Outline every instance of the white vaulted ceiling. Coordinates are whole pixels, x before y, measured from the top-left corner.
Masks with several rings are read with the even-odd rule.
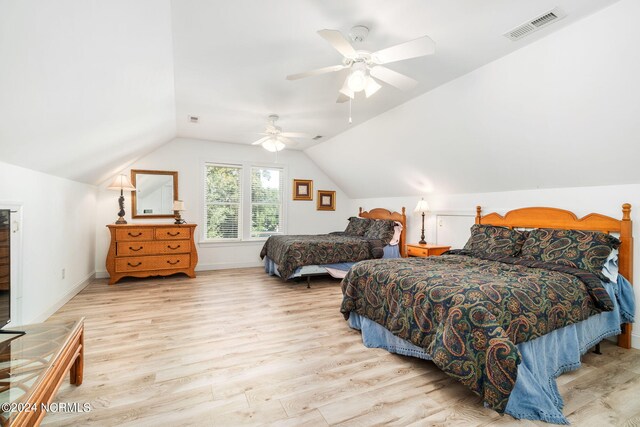
[[[171,140],[176,133],[170,5],[168,0],[116,0],[112,1],[84,0],[0,0],[0,160],[76,180],[92,183],[100,182],[135,158]]]
[[[336,104],[336,98],[348,71],[291,81],[284,80],[286,75],[340,63],[342,56],[315,32],[321,29],[338,29],[346,35],[353,25],[367,25],[370,29],[369,37],[356,48],[374,51],[426,35],[436,42],[435,55],[389,64],[390,68],[416,79],[420,82],[414,90],[406,92],[387,86],[368,99],[357,99],[353,104],[353,127],[440,85],[524,46],[614,2],[615,0],[406,0],[397,1],[387,0],[237,0],[231,1],[182,0],[173,2],[174,57],[178,132],[181,136],[249,144],[263,128],[268,113],[278,113],[281,117],[280,124],[285,131],[298,131],[323,136],[323,141],[348,129],[348,103]],[[568,14],[566,18],[516,43],[502,36],[504,32],[559,5]],[[188,115],[200,116],[199,124],[188,123]],[[318,144],[302,141],[300,149]]]
[[[323,136],[319,143],[302,142],[298,148],[306,149],[334,137],[439,86],[525,46],[616,2],[612,0],[359,0],[247,0],[220,1],[202,0],[0,0],[0,160],[89,183],[98,183],[132,160],[178,136],[245,144],[255,141],[269,114],[279,113],[284,131],[304,132]],[[406,94],[386,85],[370,99],[353,102],[354,125],[347,124],[348,104],[334,103],[346,72],[294,81],[284,80],[288,74],[339,63],[341,58],[315,31],[325,28],[337,29],[346,34],[356,24],[369,26],[370,35],[360,49],[377,50],[427,34],[436,42],[436,54],[388,66],[418,80],[420,85]],[[513,42],[501,36],[505,31],[558,5],[569,15],[564,19],[520,41]],[[325,163],[314,146],[309,152],[320,163]],[[188,123],[188,115],[199,116],[199,124]],[[371,150],[384,150],[386,146],[375,146]]]

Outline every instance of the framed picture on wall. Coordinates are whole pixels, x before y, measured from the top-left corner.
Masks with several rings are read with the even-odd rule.
[[[304,200],[309,201],[313,200],[313,181],[311,180],[293,179],[293,200]]]
[[[317,210],[335,211],[335,203],[336,191],[318,190],[317,199]]]

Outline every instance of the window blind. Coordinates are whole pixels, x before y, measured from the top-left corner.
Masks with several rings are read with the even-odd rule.
[[[256,167],[251,167],[251,227],[250,234],[252,238],[256,238],[267,237],[276,234],[282,234],[284,229],[283,207],[284,195],[284,177],[283,170],[278,168]]]
[[[241,239],[242,197],[242,167],[237,165],[230,165],[208,164],[206,168],[205,180],[206,198],[206,239]]]

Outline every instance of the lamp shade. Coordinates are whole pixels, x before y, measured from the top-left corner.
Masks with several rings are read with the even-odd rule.
[[[181,200],[174,200],[173,205],[173,210],[176,211],[184,211],[185,209],[185,205],[183,201]]]
[[[414,210],[414,212],[419,213],[425,213],[430,211],[430,209],[428,203],[423,199],[421,199]]]
[[[112,182],[107,188],[111,190],[118,190],[135,191],[136,189],[132,184],[126,174],[121,174],[116,176]]]

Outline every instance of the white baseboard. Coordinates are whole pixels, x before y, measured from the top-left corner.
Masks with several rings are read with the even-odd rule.
[[[96,279],[103,279],[108,278],[110,277],[107,271],[96,271],[95,276]]]
[[[40,323],[45,321],[65,304],[81,291],[93,281],[97,275],[94,271],[81,281],[65,294],[56,302],[51,306],[44,312],[39,315],[34,319],[29,320],[29,323]]]
[[[639,349],[640,349],[640,334],[636,334],[632,332],[631,337],[631,344],[632,348]]]

